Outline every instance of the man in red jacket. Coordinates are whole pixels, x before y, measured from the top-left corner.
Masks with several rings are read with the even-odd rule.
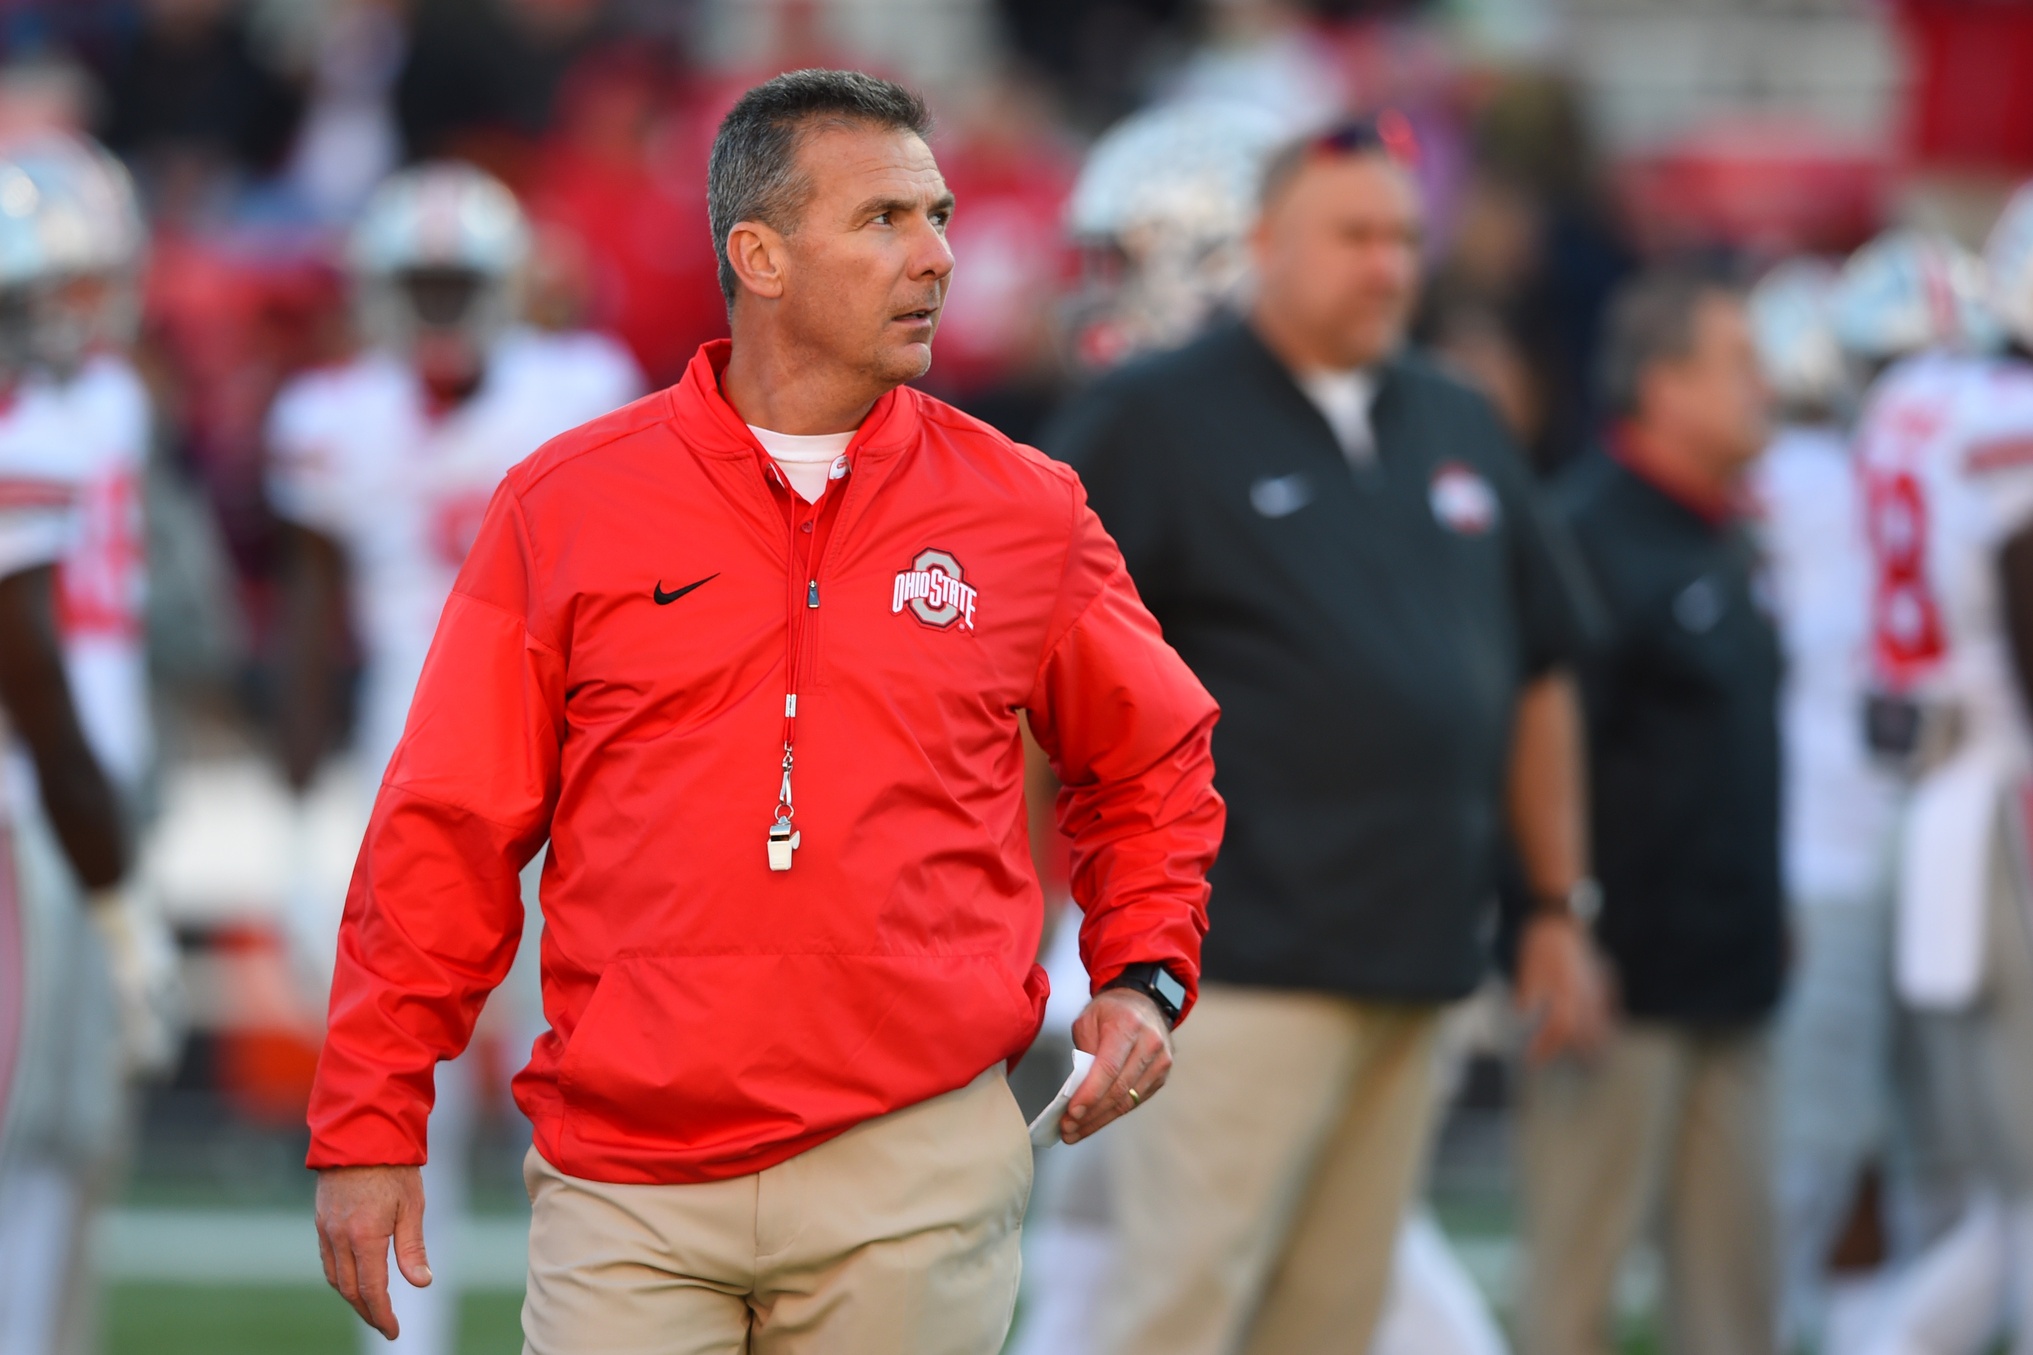
[[[542,973],[549,1029],[515,1084],[536,1136],[525,1170],[534,1206],[525,1332],[530,1352],[979,1352],[998,1350],[1013,1307],[1031,1147],[1002,1074],[1042,1019],[1041,899],[1027,859],[1019,715],[1054,759],[1094,994],[1075,1039],[1098,1057],[1061,1126],[1083,1138],[1156,1092],[1170,1067],[1170,1026],[1191,1006],[1206,919],[1204,878],[1223,828],[1208,747],[1216,706],[1159,635],[1073,473],[902,384],[924,373],[953,261],[943,234],[953,203],[927,147],[925,106],[905,90],[859,74],[802,70],[750,90],[720,127],[708,195],[734,339],[704,346],[679,384],[562,436],[508,473],[458,578],[376,805],[344,914],[327,1036],[310,1110],[320,1246],[329,1279],[366,1319],[389,1336],[387,1251],[410,1284],[428,1284],[418,1176],[435,1062],[457,1055],[522,935],[516,873],[546,839]]]

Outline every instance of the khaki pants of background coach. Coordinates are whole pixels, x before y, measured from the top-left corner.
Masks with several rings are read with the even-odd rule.
[[[524,1309],[525,1355],[996,1355],[1008,1330],[1019,1280],[1019,1229],[1031,1182],[1032,1155],[1026,1127],[998,1064],[966,1087],[868,1122],[762,1173],[698,1185],[614,1185],[567,1177],[532,1151],[524,1167],[533,1207],[528,1285]]]
[[[1175,1068],[1164,1090],[1109,1131],[1120,1231],[1116,1277],[1103,1288],[1100,1350],[1112,1355],[1364,1355],[1390,1280],[1394,1239],[1421,1172],[1433,1119],[1435,1050],[1442,1008],[1368,1003],[1317,994],[1208,984],[1177,1037]]]
[[[1525,1075],[1520,1134],[1526,1275],[1519,1293],[1519,1345],[1522,1355],[1610,1355],[1617,1347],[1612,1330],[1612,1300],[1620,1264],[1656,1217],[1664,1272],[1666,1348],[1678,1355],[1772,1355],[1776,1346],[1776,1291],[1770,1185],[1769,1048],[1762,1029],[1710,1034],[1656,1023],[1633,1022],[1619,1029],[1603,1052],[1586,1062],[1566,1057]]]

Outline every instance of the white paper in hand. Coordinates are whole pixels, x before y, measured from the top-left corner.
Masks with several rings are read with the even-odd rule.
[[[1072,1054],[1072,1071],[1060,1090],[1049,1105],[1029,1124],[1029,1135],[1034,1148],[1043,1149],[1061,1141],[1059,1127],[1072,1098],[1094,1062],[1094,1055],[1075,1049]]]

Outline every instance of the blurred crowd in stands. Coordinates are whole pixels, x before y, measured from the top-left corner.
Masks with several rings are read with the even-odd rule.
[[[340,253],[345,230],[379,179],[405,161],[454,156],[484,166],[517,191],[537,228],[529,314],[541,326],[602,328],[625,341],[653,385],[672,381],[699,341],[725,331],[704,219],[704,158],[720,113],[759,74],[809,64],[874,64],[819,0],[735,6],[761,34],[728,54],[707,41],[712,6],[561,0],[337,0],[333,3],[152,0],[28,7],[1,23],[0,128],[55,121],[98,134],[137,175],[152,224],[142,355],[160,407],[165,465],[197,492],[223,535],[233,588],[223,598],[159,582],[163,671],[261,709],[273,627],[273,530],[259,494],[260,428],[271,396],[288,374],[342,354],[351,342]],[[1253,104],[1280,127],[1301,127],[1341,109],[1401,108],[1418,130],[1439,268],[1426,332],[1490,382],[1549,466],[1579,444],[1596,311],[1631,259],[1573,88],[1556,75],[1488,69],[1457,49],[1420,8],[1177,3],[1027,4],[1014,1],[975,17],[1003,40],[950,47],[958,68],[933,81],[941,163],[964,208],[952,236],[966,267],[942,325],[933,389],[1024,439],[1109,338],[1078,326],[1082,290],[1107,285],[1115,243],[1072,240],[1060,227],[1085,142],[1150,98]]]
[[[621,337],[654,385],[673,380],[695,345],[725,329],[703,217],[704,158],[720,112],[760,74],[806,64],[860,64],[928,86],[940,120],[938,155],[965,208],[952,237],[966,267],[942,327],[935,390],[1025,438],[1107,337],[1079,333],[1077,300],[1118,262],[1059,229],[1085,144],[1144,102],[1210,100],[1251,105],[1283,127],[1303,127],[1337,111],[1399,110],[1417,130],[1435,276],[1421,332],[1487,383],[1545,467],[1568,458],[1589,433],[1588,375],[1600,307],[1641,246],[1855,244],[1872,223],[1846,150],[1762,148],[1818,186],[1760,215],[1756,170],[1703,160],[1698,148],[1611,180],[1588,103],[1544,35],[1506,53],[1504,8],[1279,0],[834,4],[819,0],[329,0],[82,0],[10,7],[0,19],[0,127],[55,121],[94,132],[136,173],[153,226],[143,353],[163,413],[166,462],[198,490],[224,534],[234,586],[229,599],[189,598],[159,660],[170,673],[227,684],[258,707],[272,618],[273,534],[258,493],[259,431],[270,395],[290,372],[331,358],[350,344],[338,242],[372,187],[396,165],[432,156],[470,159],[516,190],[538,228],[530,316],[544,326],[590,325]],[[1552,9],[1517,6],[1545,27]]]

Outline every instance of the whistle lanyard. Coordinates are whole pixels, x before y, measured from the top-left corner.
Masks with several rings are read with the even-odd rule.
[[[793,784],[800,685],[803,680],[810,622],[820,603],[819,570],[846,485],[835,481],[816,503],[808,503],[796,493],[774,461],[766,459],[768,477],[781,498],[789,534],[787,589],[787,647],[779,795],[767,838],[769,869],[788,872],[802,837],[796,824]]]

